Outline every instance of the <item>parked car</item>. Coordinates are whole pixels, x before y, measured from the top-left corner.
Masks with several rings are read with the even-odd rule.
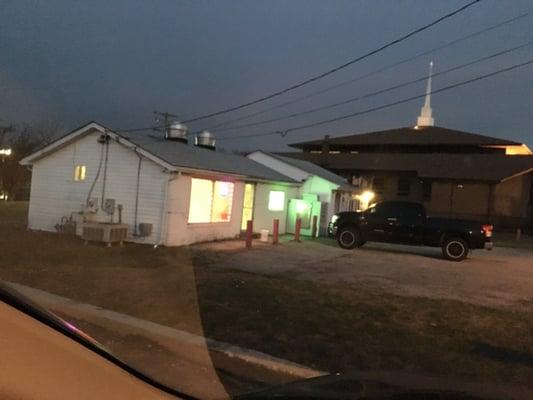
[[[363,212],[342,212],[334,215],[328,227],[328,234],[336,238],[340,247],[347,249],[351,249],[362,246],[368,241],[384,242],[423,246],[441,247],[443,255],[447,260],[460,261],[466,258],[471,249],[484,249],[491,250],[493,246],[491,239],[493,227],[489,224],[484,224],[476,221],[428,217],[424,206],[420,203],[400,201],[387,201],[373,205]]]

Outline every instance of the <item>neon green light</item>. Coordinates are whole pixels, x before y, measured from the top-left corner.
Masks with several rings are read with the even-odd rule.
[[[298,201],[296,204],[296,212],[299,214],[305,213],[308,209],[309,208],[309,204],[303,201]]]
[[[269,192],[269,196],[268,209],[271,211],[282,211],[284,210],[285,202],[285,192],[281,191],[271,191]]]

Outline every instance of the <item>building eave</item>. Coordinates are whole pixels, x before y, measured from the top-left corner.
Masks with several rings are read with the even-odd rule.
[[[170,172],[180,172],[205,176],[228,177],[239,180],[255,182],[273,182],[289,184],[297,184],[298,182],[291,180],[288,176],[286,181],[269,179],[247,175],[215,170],[199,168],[194,168],[172,164],[154,154],[125,137],[120,134],[115,132],[96,122],[92,121],[66,134],[19,161],[20,165],[30,166],[35,162],[58,150],[83,136],[96,131],[109,136],[116,142],[121,145],[150,160]]]

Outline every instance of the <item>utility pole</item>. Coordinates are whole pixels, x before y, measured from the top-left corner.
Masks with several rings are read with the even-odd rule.
[[[154,111],[156,122],[163,122],[163,126],[162,130],[165,135],[168,128],[171,124],[171,120],[173,119],[177,119],[179,117],[175,115],[167,112]]]

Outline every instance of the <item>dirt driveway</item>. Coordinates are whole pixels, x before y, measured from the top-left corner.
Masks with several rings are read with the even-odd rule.
[[[230,241],[198,245],[203,249],[217,251],[215,266],[244,270],[255,273],[271,275],[282,275],[288,278],[310,280],[317,282],[334,283],[341,282],[365,288],[376,288],[403,295],[453,299],[476,304],[496,307],[507,306],[533,308],[533,250],[502,248],[497,248],[492,251],[475,250],[466,261],[458,263],[447,261],[441,258],[440,249],[373,243],[369,243],[357,250],[344,250],[339,248],[333,240],[321,239],[316,241],[308,240],[298,244],[285,239],[278,247],[258,242],[251,250],[244,250],[242,241]]]

